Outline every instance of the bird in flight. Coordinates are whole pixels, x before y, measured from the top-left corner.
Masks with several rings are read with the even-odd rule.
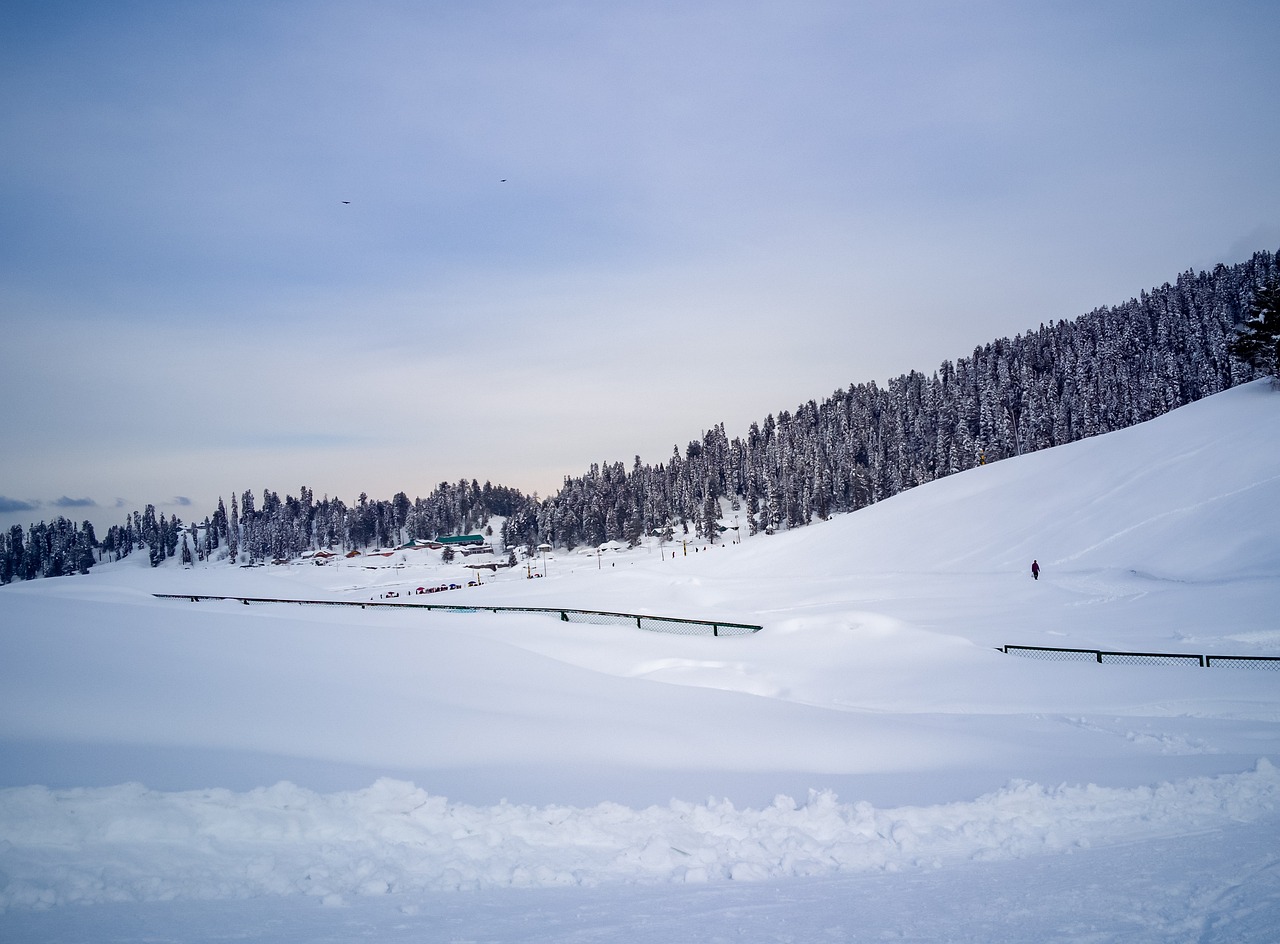
[[[346,200],[342,200],[344,201],[340,201],[345,205],[349,205],[351,201]]]

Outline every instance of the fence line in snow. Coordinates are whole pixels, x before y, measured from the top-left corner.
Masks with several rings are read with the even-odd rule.
[[[723,621],[711,621],[637,614],[550,607],[486,606],[459,604],[425,604],[408,602],[309,600],[185,594],[157,594],[153,597],[198,602],[207,600],[239,602],[243,604],[284,604],[378,608],[417,609],[461,613],[490,612],[508,612],[554,614],[566,622],[630,626],[644,630],[689,635],[736,636],[760,632],[763,626]]]
[[[1280,657],[1263,656],[1208,655],[1177,653],[1132,652],[1019,645],[1006,645],[996,650],[1008,654],[1057,661],[1077,661],[1107,664],[1180,665],[1203,667],[1228,666],[1280,671]]]

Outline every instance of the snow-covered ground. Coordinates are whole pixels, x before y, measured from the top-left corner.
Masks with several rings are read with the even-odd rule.
[[[1280,932],[1280,671],[1048,662],[998,653],[1002,644],[1280,656],[1280,393],[1254,383],[1124,432],[968,471],[807,529],[730,544],[550,556],[544,579],[526,579],[525,567],[483,576],[484,584],[412,601],[570,607],[758,623],[765,630],[749,637],[687,637],[523,615],[159,600],[153,592],[367,601],[471,574],[430,551],[248,570],[226,566],[148,569],[143,555],[89,574],[0,588],[0,940],[181,940],[676,941],[958,940],[1273,941]]]

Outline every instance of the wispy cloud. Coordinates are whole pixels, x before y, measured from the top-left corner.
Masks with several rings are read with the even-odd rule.
[[[96,501],[90,498],[72,498],[65,495],[51,502],[55,507],[62,508],[87,508],[98,507]]]
[[[171,500],[170,504],[184,507],[191,506],[193,503],[191,499],[185,496],[176,496]]]
[[[0,496],[0,513],[10,513],[35,510],[40,506],[40,502],[36,501],[26,501]]]

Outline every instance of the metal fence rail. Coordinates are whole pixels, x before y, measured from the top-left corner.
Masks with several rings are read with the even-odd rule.
[[[1280,671],[1280,657],[1260,656],[1207,655],[1176,653],[1131,652],[1018,645],[1006,645],[996,650],[1008,654],[1054,661],[1082,661],[1103,664],[1158,665],[1178,665],[1202,667],[1225,666]]]
[[[200,601],[234,601],[245,605],[280,604],[395,609],[409,609],[461,613],[493,612],[553,614],[565,622],[626,626],[643,630],[688,635],[734,636],[749,635],[760,631],[763,626],[723,621],[710,621],[568,608],[501,606],[483,606],[456,604],[427,604],[408,602],[311,600],[182,594],[153,594],[155,598]]]
[[[1275,671],[1280,671],[1280,657],[1265,657],[1205,655],[1206,665],[1261,669]]]

